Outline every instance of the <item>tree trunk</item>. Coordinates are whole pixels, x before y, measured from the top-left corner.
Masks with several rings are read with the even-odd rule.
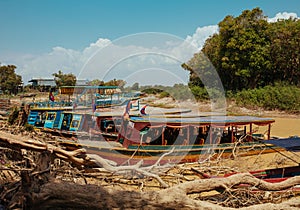
[[[100,186],[90,185],[81,185],[65,182],[56,182],[52,181],[42,186],[40,192],[32,195],[33,200],[32,205],[32,209],[115,209],[189,209],[232,209],[230,208],[225,208],[215,204],[210,203],[206,201],[195,200],[188,196],[189,194],[215,190],[228,190],[233,186],[241,184],[248,184],[257,187],[258,189],[271,191],[276,190],[283,190],[300,183],[300,177],[295,177],[280,183],[271,184],[258,179],[249,174],[245,173],[246,174],[238,174],[227,178],[207,179],[183,183],[170,188],[157,191],[145,192],[121,191],[110,189],[106,189]],[[254,206],[253,209],[290,209],[298,207],[300,208],[300,200],[296,199],[279,204],[263,204]]]

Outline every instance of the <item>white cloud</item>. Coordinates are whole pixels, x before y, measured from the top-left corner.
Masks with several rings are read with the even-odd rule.
[[[33,77],[52,77],[52,74],[61,70],[65,73],[73,73],[78,77],[92,80],[98,78],[106,81],[113,78],[120,79],[127,79],[134,82],[134,75],[141,74],[148,80],[150,84],[159,78],[166,83],[176,82],[171,78],[177,78],[177,83],[182,82],[187,82],[188,78],[188,72],[182,70],[180,66],[182,62],[186,62],[197,52],[201,50],[206,39],[218,31],[218,25],[212,25],[210,26],[198,27],[193,34],[188,36],[184,39],[169,34],[157,33],[150,33],[136,34],[124,37],[114,41],[107,39],[100,38],[95,42],[91,44],[81,51],[71,49],[67,49],[59,46],[55,47],[48,53],[37,55],[23,54],[7,55],[2,64],[9,63],[16,65],[18,74],[22,75],[25,84]],[[267,20],[273,22],[279,19],[286,19],[290,17],[298,18],[297,14],[284,12],[276,14],[276,16]],[[162,69],[164,76],[160,76],[157,69]],[[168,71],[170,77],[166,76]]]
[[[68,49],[58,46],[53,48],[51,52],[38,55],[32,55],[28,54],[22,55],[10,55],[7,59],[9,62],[14,64],[18,67],[16,72],[21,75],[25,84],[33,77],[44,77],[51,78],[53,73],[58,72],[58,70],[62,70],[65,73],[72,73],[77,75],[84,64],[91,56],[101,48],[107,45],[111,40],[99,38],[95,43],[92,43],[82,51],[77,51],[72,49]]]
[[[292,13],[284,12],[282,13],[278,13],[274,16],[276,17],[270,18],[268,18],[268,22],[277,22],[279,20],[285,19],[294,18],[298,19],[299,18],[296,13]]]
[[[187,45],[183,39],[169,34],[159,33],[141,33],[123,37],[111,43],[97,52],[94,56],[90,58],[81,71],[80,76],[89,78],[97,76],[98,77],[105,81],[115,78],[123,79],[127,81],[137,82],[137,75],[141,74],[147,84],[153,84],[160,80],[160,84],[169,85],[177,83],[186,83],[188,80],[188,72],[181,69],[181,63],[190,58],[197,49]],[[158,70],[159,69],[163,75],[157,74]],[[165,76],[168,72],[169,76]],[[173,80],[177,77],[176,81]],[[153,69],[157,69],[154,72]]]
[[[121,79],[127,79],[133,82],[134,78],[128,78],[136,76],[140,71],[149,82],[147,83],[151,85],[151,81],[156,82],[158,77],[164,84],[180,83],[184,83],[188,81],[188,72],[181,69],[181,63],[185,62],[191,58],[195,52],[200,50],[206,38],[217,31],[217,26],[206,26],[197,29],[193,35],[189,36],[184,40],[171,34],[157,33],[145,33],[130,35],[113,41],[106,39],[100,38],[95,42],[91,44],[81,51],[71,49],[67,49],[59,46],[53,48],[51,52],[38,55],[23,54],[11,55],[4,63],[14,63],[17,67],[17,73],[21,75],[25,84],[33,77],[52,77],[52,74],[60,70],[66,73],[72,73],[79,78],[84,78],[92,80],[96,78],[101,79],[106,81],[114,78]],[[157,69],[161,70],[164,76],[158,76]],[[178,78],[176,82],[169,78]],[[155,74],[153,74],[153,69],[156,69]],[[166,77],[167,72],[169,72],[169,77]]]
[[[82,54],[85,58],[89,58],[90,57],[100,49],[112,43],[111,42],[109,39],[107,39],[99,38],[95,43],[91,43],[89,47],[85,48],[82,53]]]
[[[212,25],[210,26],[199,27],[195,30],[197,31],[191,36],[187,36],[186,41],[190,43],[196,47],[196,48],[200,50],[204,44],[206,39],[208,38],[215,33],[219,32],[218,31],[218,26],[216,25]]]

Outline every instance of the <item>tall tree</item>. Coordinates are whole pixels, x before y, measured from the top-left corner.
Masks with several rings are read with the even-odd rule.
[[[65,74],[60,70],[59,69],[58,73],[54,73],[53,76],[55,77],[55,81],[58,88],[62,86],[75,86],[76,82],[76,76],[71,73],[67,74]]]
[[[104,81],[102,81],[98,79],[94,79],[94,80],[88,82],[88,85],[95,86],[104,86]]]
[[[106,81],[104,85],[109,86],[117,86],[122,90],[123,90],[125,85],[126,85],[126,81],[122,80],[118,80],[114,79],[109,81],[107,83]]]
[[[273,63],[271,75],[275,81],[279,81],[283,80],[293,85],[300,85],[300,32],[300,20],[289,18],[291,19],[285,20],[281,20],[270,25],[269,36],[271,37],[272,43],[271,41],[270,51],[272,63]]]
[[[135,90],[135,91],[139,90],[139,82],[138,84],[137,82],[133,84],[131,88],[131,90]]]
[[[220,59],[221,65],[218,65],[218,72],[222,75],[224,75],[223,82],[224,86],[228,89],[235,89],[240,90],[244,88],[254,88],[260,85],[264,85],[262,80],[264,72],[270,70],[270,64],[268,46],[270,45],[270,41],[266,35],[266,32],[268,24],[264,15],[263,17],[263,12],[258,8],[256,8],[251,11],[246,10],[239,16],[235,18],[229,16],[219,23],[220,33],[219,32],[220,40],[220,49],[218,58]],[[203,49],[204,53],[207,50]]]
[[[256,9],[243,11],[241,15],[237,17],[229,16],[225,17],[224,20],[219,23],[219,33],[214,35],[207,39],[203,48],[199,53],[195,54],[193,58],[188,62],[189,66],[193,66],[193,64],[198,63],[198,69],[202,69],[203,74],[205,79],[213,65],[216,69],[222,81],[223,85],[226,90],[232,90],[237,91],[246,88],[253,88],[266,85],[269,82],[265,80],[270,72],[272,65],[270,58],[270,45],[271,41],[269,36],[267,35],[268,23],[263,13],[259,8],[254,8]],[[203,61],[202,53],[204,53],[209,59],[211,63],[210,65]],[[195,83],[195,77],[190,77],[190,82]]]
[[[22,77],[14,72],[17,67],[13,65],[1,66],[0,64],[0,88],[1,90],[10,94],[16,94],[18,90],[18,85],[19,87],[22,83]]]
[[[188,70],[187,66],[195,68],[195,62],[202,66],[204,73],[208,69],[202,63],[201,53],[207,55],[212,64],[216,69],[226,90],[238,91],[244,89],[250,89],[267,85],[274,84],[279,81],[287,82],[289,84],[300,86],[300,20],[291,18],[287,20],[282,20],[272,23],[268,23],[263,13],[259,8],[254,8],[256,9],[243,11],[241,15],[237,17],[229,16],[225,17],[219,24],[219,33],[215,34],[205,41],[204,48],[186,63],[189,65],[183,67]],[[191,73],[190,80],[190,84],[201,86],[201,84]]]

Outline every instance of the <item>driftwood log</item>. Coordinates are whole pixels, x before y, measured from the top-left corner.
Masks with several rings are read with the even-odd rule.
[[[300,184],[300,176],[293,177],[283,182],[277,183],[268,183],[262,180],[258,179],[247,173],[233,175],[227,178],[201,179],[182,183],[171,187],[163,186],[161,179],[161,186],[166,188],[155,191],[144,192],[124,190],[118,190],[97,185],[87,184],[83,185],[66,181],[58,180],[51,176],[50,169],[50,156],[53,154],[66,160],[78,165],[83,165],[92,161],[78,156],[84,150],[67,151],[57,146],[42,141],[38,141],[27,137],[14,135],[0,131],[0,146],[17,150],[24,149],[40,153],[34,162],[35,167],[31,170],[25,169],[21,171],[19,179],[3,188],[4,190],[0,194],[0,199],[6,199],[9,208],[38,209],[225,209],[222,206],[205,201],[193,198],[193,195],[214,190],[219,192],[230,191],[236,186],[242,184],[246,184],[262,191],[278,191],[287,189]],[[296,198],[278,204],[266,203],[244,208],[246,209],[291,209],[300,208],[300,200]],[[145,168],[140,168],[140,164],[136,166],[119,168],[121,170],[134,170],[139,172],[144,169],[143,175],[158,179]],[[119,169],[115,166],[107,165],[103,159],[92,156],[93,160],[103,167],[116,173]],[[10,202],[7,198],[11,198]]]
[[[47,209],[51,208],[62,209],[115,209],[187,209],[223,209],[225,208],[205,201],[194,200],[187,195],[194,193],[198,193],[217,189],[220,190],[228,190],[233,186],[241,184],[248,184],[254,186],[259,189],[271,191],[278,190],[283,190],[300,183],[300,177],[294,177],[281,183],[272,184],[258,179],[249,174],[238,174],[227,178],[209,179],[195,181],[181,184],[170,188],[157,191],[147,192],[119,191],[109,190],[105,189],[100,186],[90,185],[77,185],[72,183],[52,182],[46,184],[42,186],[39,193],[32,194],[32,199],[31,204],[33,209]],[[300,199],[294,199],[280,204],[262,204],[250,207],[252,209],[289,209],[300,208]]]
[[[20,149],[20,148],[27,149],[35,151],[44,152],[46,151],[71,162],[76,165],[91,165],[96,164],[102,167],[111,172],[116,173],[120,173],[128,171],[134,171],[149,177],[152,177],[158,180],[160,184],[164,187],[169,187],[157,174],[152,173],[148,171],[156,167],[157,163],[152,167],[141,167],[143,162],[139,162],[135,165],[115,167],[112,161],[106,160],[99,156],[95,155],[90,155],[84,156],[87,158],[82,158],[76,157],[77,155],[85,152],[85,149],[79,149],[72,151],[67,151],[57,146],[43,142],[20,136],[10,134],[0,131],[0,145],[5,145],[11,148]]]
[[[86,163],[84,159],[80,158],[78,158],[75,156],[86,151],[84,149],[80,149],[72,151],[67,151],[59,147],[42,141],[38,141],[30,138],[19,135],[15,135],[0,131],[0,146],[4,146],[12,148],[19,149],[21,148],[39,152],[48,151],[54,154],[70,161],[74,163],[75,164],[82,165]]]

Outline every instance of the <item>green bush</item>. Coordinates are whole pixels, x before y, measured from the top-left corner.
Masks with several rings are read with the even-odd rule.
[[[206,89],[202,87],[197,86],[193,86],[192,88],[191,86],[191,90],[196,100],[207,100],[209,99],[209,95]]]
[[[146,88],[141,91],[147,94],[157,94],[162,92],[163,90],[156,88]]]
[[[159,94],[159,98],[169,97],[170,95],[168,92],[164,91]]]
[[[262,88],[253,89],[249,90],[244,90],[236,94],[235,98],[238,105],[247,107],[248,108],[254,108],[261,107],[268,110],[273,110],[277,109],[282,111],[295,112],[300,112],[300,88],[282,83],[278,83],[273,86],[266,86]]]

